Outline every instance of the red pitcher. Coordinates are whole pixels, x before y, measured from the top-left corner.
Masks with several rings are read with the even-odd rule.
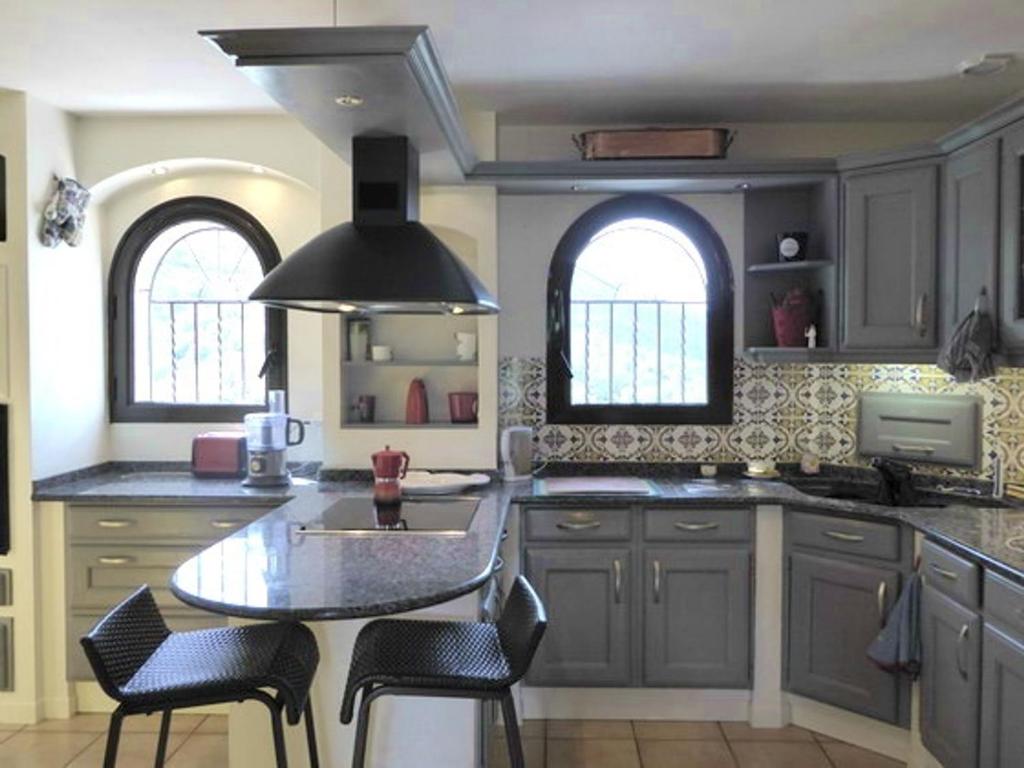
[[[387,445],[384,450],[372,454],[371,459],[374,475],[374,501],[379,505],[391,505],[400,503],[401,495],[401,479],[405,477],[409,462],[409,455],[403,451],[393,451]]]

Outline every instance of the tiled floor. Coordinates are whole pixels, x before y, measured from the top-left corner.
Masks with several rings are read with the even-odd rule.
[[[528,768],[763,768],[899,768],[902,763],[794,726],[783,729],[754,729],[739,723],[552,720],[524,722],[522,733]],[[68,720],[55,720],[21,728],[0,725],[0,768],[94,768],[101,765],[108,719],[106,715],[80,715]],[[168,751],[167,768],[223,768],[227,763],[226,717],[179,714],[174,716]],[[154,757],[159,717],[129,717],[125,722],[117,766],[121,768],[150,768]],[[494,743],[491,764],[497,768],[508,765],[503,743]]]
[[[67,720],[53,720],[22,728],[0,725],[0,768],[98,768],[102,763],[109,717],[105,715],[82,714]],[[169,768],[224,768],[227,764],[226,716],[191,715],[182,713],[173,715],[166,764]],[[118,768],[152,768],[160,719],[155,715],[148,717],[137,716],[125,718],[119,749]]]
[[[905,764],[794,726],[781,729],[755,729],[742,723],[639,721],[535,721],[526,721],[522,730],[524,749],[528,768],[689,768],[898,768]],[[504,742],[497,739],[492,746],[491,764],[497,768],[508,765]]]

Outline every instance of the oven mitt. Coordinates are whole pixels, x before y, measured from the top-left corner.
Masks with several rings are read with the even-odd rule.
[[[919,676],[921,665],[921,642],[919,617],[921,582],[920,575],[914,572],[887,617],[885,626],[867,649],[867,655],[878,667],[892,673],[905,673],[913,680]]]

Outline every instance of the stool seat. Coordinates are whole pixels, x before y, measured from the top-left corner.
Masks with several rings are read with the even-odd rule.
[[[354,650],[347,688],[350,694],[367,683],[408,686],[498,690],[511,684],[512,673],[495,624],[386,619],[372,622],[360,633]]]
[[[164,764],[173,709],[253,699],[262,702],[270,712],[277,768],[288,768],[281,717],[283,712],[293,726],[304,718],[311,768],[319,767],[309,690],[320,658],[313,632],[301,624],[271,623],[171,633],[148,587],[142,586],[105,616],[80,641],[102,690],[119,704],[111,716],[104,759],[104,768],[115,767],[122,723],[124,716],[162,712],[155,764],[158,768]],[[272,696],[263,689],[273,689],[277,696]]]
[[[308,628],[295,624],[266,624],[172,633],[163,641],[130,679],[120,688],[121,700],[128,708],[135,710],[160,710],[176,706],[190,706],[195,700],[209,698],[224,701],[244,696],[256,688],[275,688],[285,701],[288,721],[293,725],[298,723],[304,708],[318,660],[316,642]]]
[[[341,722],[352,722],[357,694],[362,693],[352,764],[353,768],[364,767],[371,703],[383,695],[471,698],[500,701],[505,722],[511,768],[523,768],[523,758],[511,688],[526,672],[546,627],[547,620],[543,605],[531,586],[523,576],[517,576],[498,623],[380,619],[366,624],[357,636],[341,709]]]

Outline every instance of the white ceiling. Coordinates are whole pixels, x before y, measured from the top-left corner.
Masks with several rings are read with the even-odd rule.
[[[973,116],[1024,89],[1024,0],[547,0],[337,0],[340,24],[429,24],[459,97],[465,105],[497,111],[509,123],[632,123],[680,121],[957,120]],[[271,26],[328,26],[333,18],[332,0],[0,0],[0,87],[19,89],[74,112],[257,111],[273,109],[275,105],[195,32],[200,29]],[[962,79],[954,73],[958,62],[986,52],[1013,52],[1023,59],[1005,73],[986,79]]]

